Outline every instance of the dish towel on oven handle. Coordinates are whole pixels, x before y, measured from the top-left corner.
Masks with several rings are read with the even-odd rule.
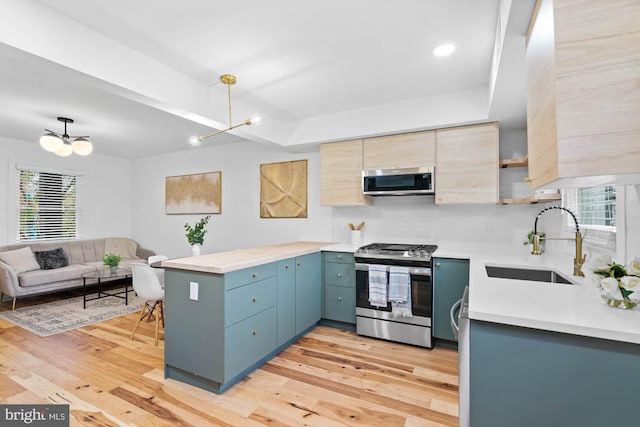
[[[387,266],[383,265],[369,265],[369,272],[368,276],[369,284],[369,298],[368,300],[371,305],[377,307],[387,307],[387,289],[388,285],[387,278]]]
[[[411,299],[411,292],[409,267],[390,266],[389,273],[389,292],[388,299],[391,303],[392,307],[392,317],[413,317],[411,308],[412,304]]]

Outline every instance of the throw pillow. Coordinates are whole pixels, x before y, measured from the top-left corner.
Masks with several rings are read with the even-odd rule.
[[[56,249],[44,251],[35,251],[34,253],[37,261],[40,266],[43,270],[54,269],[60,268],[68,265],[68,260],[64,252],[63,248],[56,248]]]
[[[37,261],[30,247],[25,247],[20,249],[3,252],[0,253],[0,260],[8,265],[18,274],[34,270],[39,270],[40,266]]]

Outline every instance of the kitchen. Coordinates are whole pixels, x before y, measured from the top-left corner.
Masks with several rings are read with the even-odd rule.
[[[440,204],[429,196],[376,198],[371,205],[330,207],[321,204],[321,154],[313,149],[300,152],[284,151],[278,147],[252,143],[239,144],[139,158],[132,161],[108,158],[109,166],[122,171],[133,189],[118,196],[124,207],[145,215],[136,215],[123,221],[126,232],[173,257],[186,256],[189,247],[173,244],[181,238],[183,218],[164,215],[163,185],[165,176],[209,170],[222,170],[224,174],[224,202],[223,215],[213,217],[210,224],[210,236],[203,250],[207,253],[299,240],[330,241],[349,244],[351,235],[348,224],[365,222],[361,242],[425,243],[439,245],[433,256],[458,258],[473,257],[476,252],[484,253],[488,246],[499,254],[510,253],[511,259],[502,257],[498,261],[524,264],[535,262],[521,242],[533,226],[535,215],[546,205]],[[259,165],[271,161],[296,160],[302,158],[309,159],[309,217],[305,220],[261,219],[257,217]],[[618,208],[619,218],[616,242],[610,252],[628,260],[640,254],[640,226],[638,188],[636,184],[620,186]],[[534,193],[524,181],[527,176],[527,168],[499,169],[499,198],[524,198]],[[500,128],[499,159],[519,158],[528,153],[526,130]],[[564,214],[551,213],[545,215],[541,225],[548,236],[568,236],[564,225]],[[561,265],[562,271],[571,266],[572,243],[568,242],[546,242],[544,260],[558,254],[569,257],[569,261]],[[35,150],[3,142],[13,156],[25,153],[35,159]],[[112,224],[106,224],[117,232],[123,230]],[[587,252],[590,260],[597,253]],[[472,268],[472,280],[477,270]]]

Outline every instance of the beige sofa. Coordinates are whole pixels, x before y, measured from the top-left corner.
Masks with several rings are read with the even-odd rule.
[[[32,295],[57,291],[82,286],[83,282],[81,274],[108,267],[103,265],[102,260],[105,254],[111,252],[122,256],[120,267],[126,268],[133,262],[146,262],[149,256],[154,255],[153,251],[140,247],[135,241],[125,238],[103,238],[98,239],[52,242],[24,243],[6,246],[0,246],[0,289],[2,303],[6,297],[11,297],[15,309],[16,298]]]

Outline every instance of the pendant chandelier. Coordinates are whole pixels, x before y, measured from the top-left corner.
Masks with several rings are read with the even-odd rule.
[[[231,98],[230,89],[231,85],[235,85],[237,81],[236,77],[230,74],[223,74],[219,79],[223,84],[227,85],[228,97],[229,125],[229,127],[223,130],[220,130],[207,135],[196,137],[198,141],[202,141],[206,139],[242,126],[256,124],[261,120],[260,117],[255,116],[244,121],[244,122],[234,125],[233,126],[232,117]]]
[[[66,117],[58,117],[57,120],[64,123],[64,134],[59,134],[48,129],[44,129],[47,133],[40,138],[39,142],[42,148],[46,150],[54,153],[59,156],[65,157],[70,155],[73,153],[83,156],[89,155],[93,151],[93,147],[87,136],[71,136],[67,134],[67,123],[74,123],[74,120]],[[69,140],[73,137],[73,141]]]

